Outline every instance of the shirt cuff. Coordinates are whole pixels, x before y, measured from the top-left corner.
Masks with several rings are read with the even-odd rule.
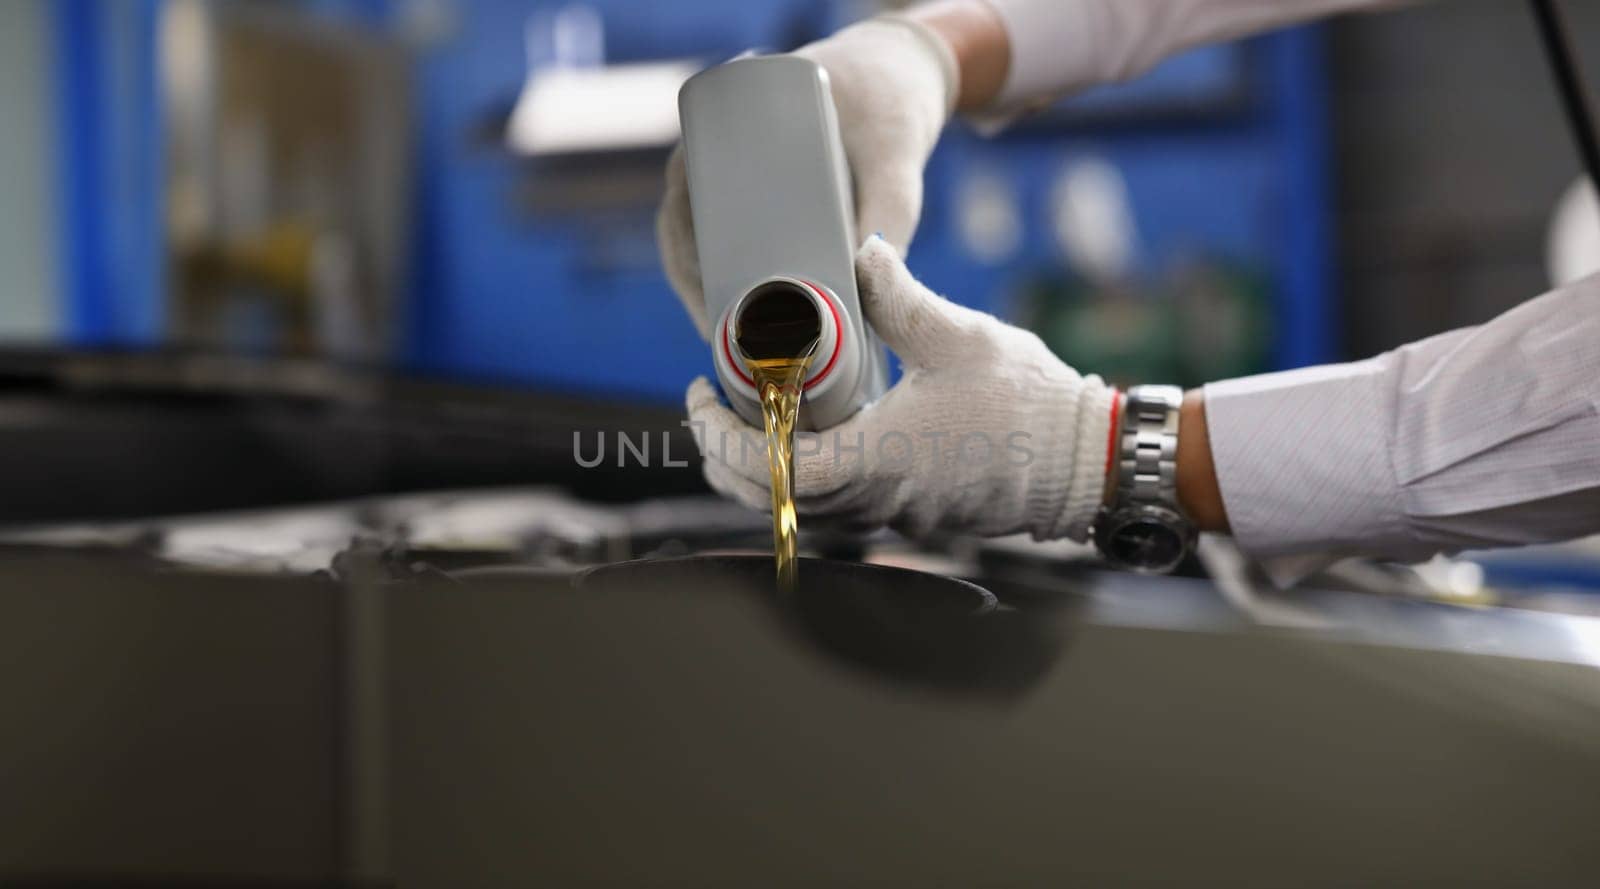
[[[1385,355],[1365,361],[1262,375],[1208,384],[1205,389],[1207,427],[1216,475],[1233,534],[1242,551],[1280,566],[1270,573],[1281,585],[1347,554],[1391,553],[1402,558],[1410,540],[1403,497],[1389,454],[1395,395],[1386,378]]]
[[[1092,84],[1092,61],[1099,56],[1089,39],[1095,32],[1088,25],[1089,11],[1085,3],[1057,0],[987,0],[1004,22],[1011,48],[1009,71],[1004,86],[986,114],[997,120],[1007,119],[1049,102],[1068,91]]]

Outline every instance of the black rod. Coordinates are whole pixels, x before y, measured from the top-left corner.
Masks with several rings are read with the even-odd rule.
[[[1592,183],[1600,188],[1600,141],[1597,137],[1591,110],[1593,106],[1577,65],[1562,12],[1554,0],[1531,0],[1539,31],[1578,151]]]

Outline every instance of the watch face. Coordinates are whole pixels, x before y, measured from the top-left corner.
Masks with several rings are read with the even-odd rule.
[[[1106,543],[1107,555],[1120,563],[1147,570],[1168,570],[1181,560],[1186,550],[1185,540],[1178,530],[1155,518],[1139,517],[1120,525],[1112,532]]]

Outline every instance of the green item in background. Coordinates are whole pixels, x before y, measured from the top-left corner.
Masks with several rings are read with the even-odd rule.
[[[1183,384],[1191,385],[1268,371],[1274,330],[1271,323],[1269,282],[1264,270],[1241,263],[1213,258],[1176,264],[1166,278],[1182,334],[1178,344]]]
[[[1052,351],[1080,371],[1097,373],[1119,387],[1158,380],[1191,387],[1208,381],[1265,371],[1270,342],[1265,275],[1237,263],[1207,259],[1174,264],[1158,281],[1130,281],[1102,287],[1066,270],[1034,276],[1020,291],[1013,314],[1015,321],[1039,334]]]

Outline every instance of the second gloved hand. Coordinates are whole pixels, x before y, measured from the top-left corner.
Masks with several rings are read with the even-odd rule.
[[[858,286],[867,320],[904,363],[904,377],[881,399],[833,429],[799,435],[796,444],[795,494],[799,513],[864,526],[888,525],[914,537],[938,530],[996,535],[1027,531],[1037,538],[1086,538],[1103,493],[1114,391],[1094,376],[1084,377],[1054,356],[1036,335],[946,300],[915,281],[890,244],[873,237],[856,256]],[[704,456],[707,480],[720,492],[764,512],[770,508],[764,436],[723,404],[713,384],[703,377],[691,384],[687,398],[690,420]]]

